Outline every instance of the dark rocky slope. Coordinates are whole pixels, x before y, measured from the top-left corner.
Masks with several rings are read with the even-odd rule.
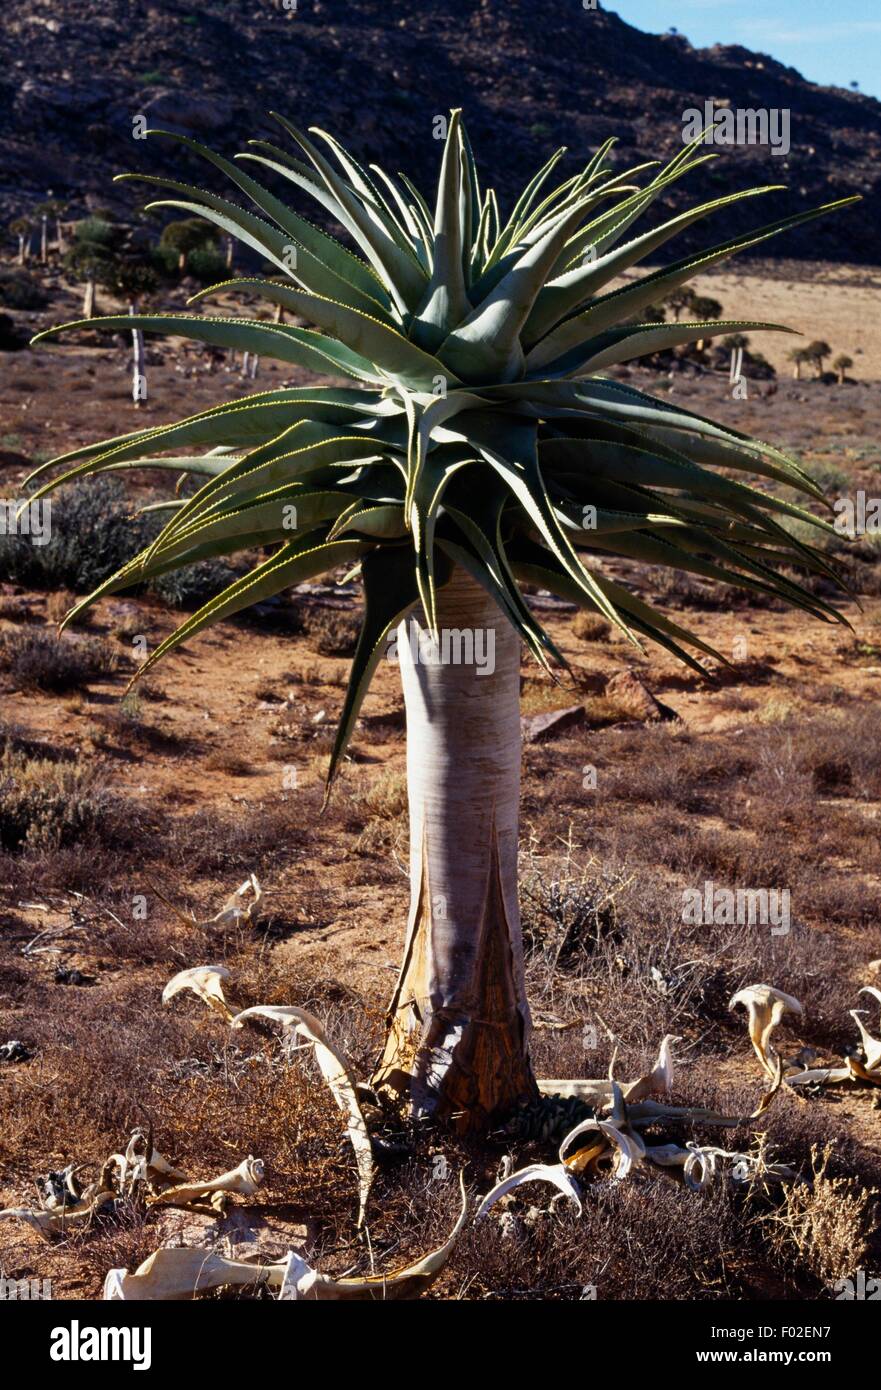
[[[567,144],[571,168],[606,136],[617,134],[621,161],[672,153],[681,140],[682,111],[710,99],[728,99],[734,107],[782,107],[791,111],[791,153],[784,159],[755,146],[731,150],[671,196],[671,204],[757,182],[786,182],[791,192],[763,200],[762,211],[734,209],[719,236],[793,205],[823,201],[849,192],[878,193],[881,148],[881,103],[851,91],[818,87],[768,57],[730,46],[696,51],[682,37],[644,35],[610,12],[585,10],[578,0],[336,0],[299,0],[296,12],[277,0],[4,0],[0,31],[0,214],[6,222],[52,191],[75,205],[132,208],[133,191],[110,186],[112,173],[133,168],[169,171],[176,161],[185,180],[205,173],[162,142],[132,140],[132,118],[142,112],[157,124],[175,124],[229,153],[257,134],[279,139],[266,111],[276,107],[298,123],[324,125],[365,158],[405,170],[426,186],[433,180],[440,147],[432,137],[432,116],[461,104],[481,163],[506,200],[557,144]],[[807,258],[878,262],[877,204],[871,196],[855,210],[788,236],[780,252]]]

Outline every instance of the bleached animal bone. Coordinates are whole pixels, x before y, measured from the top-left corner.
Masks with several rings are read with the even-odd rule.
[[[537,1083],[540,1094],[547,1096],[557,1096],[565,1099],[574,1098],[596,1107],[605,1104],[611,1098],[611,1084],[607,1078],[583,1079],[551,1079],[539,1079]]]
[[[855,1020],[859,1029],[866,1061],[866,1066],[869,1071],[873,1071],[881,1067],[881,1042],[870,1035],[856,1011],[851,1011],[851,1015]],[[881,1004],[881,989],[874,986],[865,986],[858,992],[869,994]]]
[[[263,1181],[265,1168],[261,1160],[249,1156],[237,1167],[217,1177],[201,1182],[188,1182],[167,1188],[151,1199],[150,1206],[169,1205],[184,1205],[203,1199],[215,1193],[235,1193],[246,1196],[254,1195]]]
[[[219,912],[211,920],[213,924],[233,926],[243,923],[250,923],[257,908],[262,900],[263,894],[261,886],[255,875],[251,873],[244,883],[232,894]]]
[[[808,1069],[798,1072],[788,1074],[785,1079],[788,1086],[797,1087],[815,1085],[819,1086],[846,1081],[852,1078],[853,1074],[846,1064],[842,1065]]]
[[[412,1264],[385,1275],[334,1279],[317,1271],[294,1252],[289,1253],[278,1299],[286,1301],[312,1300],[321,1301],[380,1301],[406,1299],[418,1296],[432,1284],[441,1272],[452,1254],[467,1217],[468,1203],[463,1177],[460,1172],[461,1211],[450,1235],[442,1245]]]
[[[645,1155],[645,1146],[640,1138],[622,1128],[627,1122],[625,1113],[612,1122],[599,1119],[588,1119],[580,1123],[563,1139],[559,1152],[560,1163],[569,1171],[588,1171],[594,1176],[600,1176],[599,1164],[607,1147],[614,1151],[613,1176],[616,1181],[625,1179]],[[574,1140],[585,1134],[599,1134],[607,1143],[599,1151],[595,1141],[565,1157]]]
[[[232,1022],[233,1015],[225,999],[222,986],[222,981],[230,978],[230,971],[222,965],[208,965],[185,969],[174,976],[166,985],[162,994],[162,1003],[167,1004],[176,994],[189,989],[227,1022]]]
[[[640,1100],[652,1095],[663,1094],[672,1088],[673,1073],[672,1044],[680,1040],[675,1035],[666,1035],[661,1043],[656,1062],[649,1073],[629,1083],[622,1083],[622,1094],[626,1100]],[[612,1099],[612,1081],[608,1078],[578,1079],[552,1079],[538,1080],[538,1091],[543,1095],[578,1099],[597,1108],[606,1104]]]
[[[633,1102],[657,1095],[669,1093],[673,1083],[673,1069],[672,1044],[682,1040],[676,1035],[666,1035],[661,1042],[656,1062],[649,1073],[633,1082],[622,1087],[622,1094],[626,1101]]]
[[[579,1217],[583,1211],[579,1186],[571,1174],[563,1164],[548,1164],[534,1163],[516,1171],[494,1185],[481,1201],[475,1216],[476,1221],[482,1219],[500,1199],[523,1184],[535,1181],[548,1182],[557,1188],[576,1207]]]
[[[881,1072],[870,1072],[866,1068],[859,1060],[853,1057],[847,1057],[846,1062],[851,1078],[869,1082],[874,1085],[881,1086]]]
[[[115,1194],[110,1191],[103,1191],[72,1208],[64,1207],[54,1210],[22,1208],[12,1208],[0,1210],[0,1219],[14,1219],[23,1221],[46,1237],[65,1233],[70,1228],[87,1224],[100,1209],[115,1200]]]
[[[151,1255],[131,1274],[123,1268],[111,1269],[106,1276],[103,1294],[104,1300],[154,1300],[161,1301],[190,1299],[201,1293],[224,1286],[266,1283],[273,1287],[281,1287],[284,1267],[282,1263],[262,1265],[232,1260],[202,1248],[160,1248]]]
[[[803,1007],[797,999],[767,984],[758,984],[746,987],[733,995],[729,1003],[729,1010],[741,1003],[747,1009],[749,1034],[751,1042],[763,1068],[773,1081],[777,1080],[778,1055],[770,1041],[771,1035],[787,1011],[802,1015]]]
[[[744,1184],[756,1179],[771,1177],[781,1181],[791,1181],[795,1176],[794,1171],[786,1165],[766,1162],[759,1155],[728,1151],[714,1146],[699,1146],[689,1142],[687,1147],[689,1151],[683,1170],[685,1182],[694,1191],[702,1191],[718,1182],[723,1174],[736,1184]]]
[[[842,1063],[833,1066],[809,1068],[789,1073],[785,1079],[789,1086],[796,1087],[816,1085],[820,1086],[856,1080],[881,1086],[881,1041],[870,1035],[858,1011],[851,1009],[850,1013],[857,1026],[866,1060],[865,1065],[856,1057],[846,1057]],[[865,986],[859,992],[869,994],[881,1004],[881,990],[874,986]]]
[[[439,1274],[452,1253],[467,1217],[468,1204],[461,1175],[462,1210],[446,1243],[414,1263],[387,1275],[335,1280],[317,1271],[292,1251],[285,1261],[261,1265],[228,1259],[213,1252],[190,1248],[164,1248],[156,1251],[131,1274],[120,1268],[110,1270],[105,1280],[103,1297],[107,1300],[172,1300],[189,1299],[218,1287],[263,1284],[280,1290],[279,1297],[287,1301],[300,1299],[366,1301],[409,1298],[423,1292]]]
[[[647,1159],[658,1167],[667,1168],[682,1168],[689,1158],[689,1151],[674,1143],[667,1143],[659,1145],[651,1145],[646,1147],[645,1155]]]
[[[148,1177],[154,1174],[161,1180],[177,1183],[187,1181],[187,1174],[172,1165],[169,1160],[154,1147],[147,1165]]]
[[[359,1103],[356,1082],[346,1059],[329,1039],[319,1021],[310,1013],[292,1006],[267,1006],[252,1006],[237,1014],[231,1021],[232,1028],[242,1027],[247,1019],[253,1017],[265,1017],[281,1024],[285,1030],[290,1029],[312,1043],[317,1064],[339,1108],[346,1117],[348,1134],[354,1150],[359,1178],[359,1202],[358,1227],[363,1225],[368,1197],[374,1174],[373,1150],[367,1127]]]
[[[43,1208],[50,1211],[65,1208],[69,1209],[76,1206],[82,1201],[83,1193],[76,1177],[77,1165],[71,1164],[59,1172],[49,1172],[37,1181],[37,1186]]]

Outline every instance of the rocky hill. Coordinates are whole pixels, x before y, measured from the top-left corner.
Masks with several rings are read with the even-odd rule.
[[[786,182],[791,192],[764,200],[761,221],[782,210],[858,191],[869,196],[857,209],[789,236],[780,253],[815,259],[879,262],[876,198],[881,182],[881,102],[852,91],[816,86],[771,58],[736,46],[697,50],[679,35],[645,35],[608,10],[587,10],[579,0],[307,0],[4,0],[0,40],[0,221],[9,222],[51,191],[78,211],[103,206],[130,212],[137,194],[109,182],[113,172],[138,168],[204,179],[204,171],[162,142],[133,140],[133,117],[186,130],[229,153],[251,137],[280,138],[266,112],[275,107],[299,124],[320,124],[368,159],[402,170],[427,186],[434,177],[439,148],[432,134],[432,117],[462,105],[479,159],[507,199],[556,145],[567,144],[572,170],[605,137],[617,134],[622,165],[647,156],[670,155],[681,142],[683,111],[711,100],[740,108],[772,108],[790,111],[791,149],[785,157],[753,145],[727,150],[690,185],[702,197],[758,182]],[[731,234],[756,217],[736,208],[720,234]],[[669,199],[673,206],[695,193],[680,186]]]

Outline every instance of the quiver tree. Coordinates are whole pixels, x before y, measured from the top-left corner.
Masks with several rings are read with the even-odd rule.
[[[160,249],[175,258],[178,271],[182,274],[187,267],[188,258],[193,252],[197,252],[207,246],[216,247],[218,232],[216,228],[206,224],[201,217],[190,217],[173,221],[165,226],[160,237]],[[223,263],[218,252],[219,263]]]
[[[124,230],[103,217],[95,215],[81,220],[75,226],[73,242],[63,258],[64,268],[75,278],[85,284],[83,307],[84,318],[89,319],[95,314],[95,284],[107,282],[113,275],[115,254],[125,234]]]
[[[24,265],[30,252],[30,242],[33,226],[30,218],[24,216],[13,219],[9,224],[9,232],[17,238],[18,247],[17,254],[17,261],[20,266]]]
[[[813,363],[818,377],[822,377],[824,369],[823,364],[826,358],[830,356],[833,348],[824,340],[814,340],[806,347],[805,352],[807,360]]]
[[[801,380],[801,367],[810,360],[806,351],[803,347],[790,350],[787,354],[787,360],[793,364],[793,379],[797,380]]]
[[[839,619],[836,609],[793,576],[792,567],[836,577],[821,551],[785,528],[788,517],[831,531],[830,522],[735,475],[755,475],[824,502],[816,483],[781,451],[602,375],[615,364],[715,335],[775,325],[710,321],[642,324],[639,314],[727,256],[840,205],[797,213],[611,290],[615,278],[733,200],[713,198],[640,233],[629,229],[666,189],[710,158],[695,141],[664,166],[614,171],[608,142],[550,193],[548,181],[564,152],[553,155],[506,215],[480,179],[460,115],[450,117],[433,209],[408,179],[365,169],[330,136],[315,130],[316,142],[278,117],[296,152],[260,141],[232,163],[181,135],[166,134],[225,174],[258,211],[170,178],[137,175],[165,190],[164,205],[201,217],[259,254],[277,273],[216,287],[282,306],[312,327],[192,312],[141,316],[144,331],[178,335],[346,379],[346,385],[281,388],[223,404],[182,421],[80,448],[37,469],[40,496],[64,480],[131,464],[191,472],[201,485],[194,495],[173,500],[160,537],[72,611],[70,620],[99,597],[202,559],[258,549],[264,558],[158,645],[141,670],[208,626],[322,572],[360,566],[364,621],[330,761],[329,780],[339,769],[373,673],[396,633],[407,717],[412,897],[404,955],[376,1082],[412,1112],[474,1129],[534,1093],[516,881],[519,756],[518,688],[520,644],[547,670],[566,662],[524,598],[523,585],[538,585],[602,616],[636,646],[651,638],[703,675],[695,654],[716,655],[710,646],[604,573],[602,558],[620,556],[777,597],[824,621]],[[328,235],[252,177],[254,166],[317,202],[338,223],[342,241]],[[100,325],[131,329],[127,315],[99,320]]]
[[[839,354],[833,361],[832,366],[838,376],[839,384],[845,384],[847,371],[853,367],[853,360],[848,354]]]

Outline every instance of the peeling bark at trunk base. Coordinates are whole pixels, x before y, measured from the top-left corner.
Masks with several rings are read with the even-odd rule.
[[[529,1027],[517,893],[520,757],[519,686],[520,640],[485,591],[460,570],[438,594],[438,623],[447,658],[435,664],[426,659],[423,621],[411,619],[398,629],[398,650],[407,712],[411,903],[403,965],[389,1011],[389,1034],[375,1084],[404,1103],[410,1115],[451,1123],[461,1131],[485,1128],[490,1120],[537,1094],[528,1054]]]

